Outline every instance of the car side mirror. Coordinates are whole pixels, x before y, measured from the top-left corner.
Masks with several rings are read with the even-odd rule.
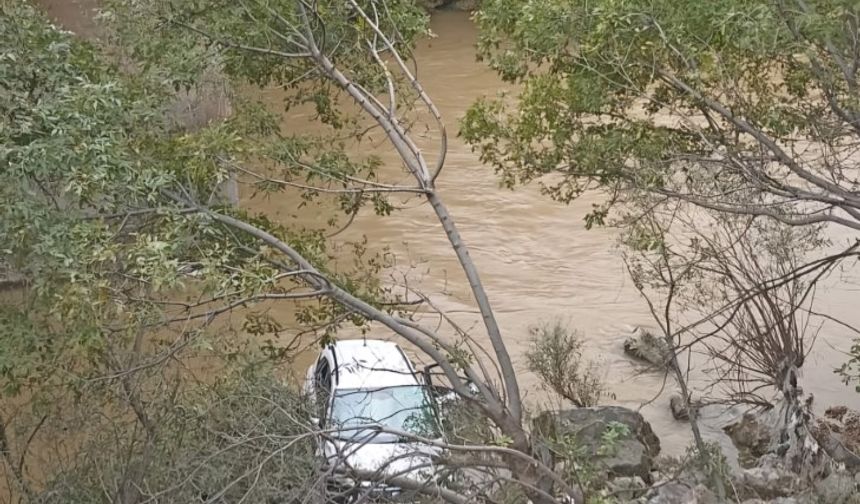
[[[448,389],[445,393],[441,393],[437,395],[437,400],[440,404],[456,402],[459,398],[459,394],[453,390]]]
[[[480,390],[478,386],[473,382],[471,380],[467,381],[466,386],[470,392],[473,396],[476,396],[480,394]]]

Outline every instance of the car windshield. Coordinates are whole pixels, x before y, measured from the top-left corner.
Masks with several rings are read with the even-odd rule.
[[[438,438],[438,431],[433,413],[425,387],[416,385],[367,389],[343,389],[336,392],[333,400],[330,420],[333,427],[343,429],[335,434],[338,438],[352,440],[359,438],[365,442],[380,443],[404,441],[409,439],[390,433],[380,432],[376,429],[362,429],[363,426],[371,426],[405,432],[424,437]]]

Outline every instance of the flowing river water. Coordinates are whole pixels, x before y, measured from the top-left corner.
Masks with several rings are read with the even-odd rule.
[[[631,326],[653,324],[646,305],[633,286],[623,266],[615,232],[608,229],[585,230],[583,218],[598,197],[588,195],[566,206],[543,197],[534,185],[510,191],[499,186],[498,179],[456,135],[457,123],[473,100],[504,88],[496,75],[475,59],[476,29],[466,13],[441,11],[433,15],[432,28],[437,37],[420,42],[416,56],[419,68],[418,77],[442,113],[450,134],[447,161],[438,183],[440,194],[448,205],[479,270],[517,369],[521,371],[521,389],[531,406],[559,406],[526,369],[524,355],[530,343],[529,326],[558,319],[581,332],[587,357],[595,360],[612,396],[607,402],[642,410],[663,442],[664,452],[678,455],[690,442],[689,426],[671,419],[667,398],[675,388],[667,381],[664,394],[654,399],[664,385],[663,375],[636,365],[623,355],[622,343]],[[425,294],[479,339],[483,328],[454,253],[428,205],[416,200],[396,201],[406,208],[384,218],[364,210],[337,240],[354,240],[366,235],[370,251],[391,250],[398,265],[387,273],[408,272],[411,284]],[[837,403],[860,408],[860,395],[841,383],[832,370],[844,361],[854,335],[835,323],[823,324],[812,353],[804,366],[803,383],[807,392],[815,394],[817,410]],[[860,327],[860,282],[856,268],[832,275],[818,293],[817,309]],[[42,1],[70,29],[91,29],[82,6],[92,5],[92,0]],[[241,204],[284,220],[294,218],[295,200],[254,197],[244,188]],[[285,129],[299,131],[308,118],[297,111],[286,120]],[[395,173],[400,169],[395,157],[380,152],[387,164],[382,173]],[[277,91],[264,91],[264,97],[276,104],[280,98]],[[851,238],[834,229],[832,235],[837,244]],[[713,436],[719,435],[715,419],[706,431]],[[425,142],[429,156],[435,144],[430,137]],[[299,360],[299,368],[310,362],[310,354]],[[373,334],[385,337],[384,330]]]

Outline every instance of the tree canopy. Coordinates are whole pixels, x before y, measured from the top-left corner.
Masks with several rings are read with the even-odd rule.
[[[183,501],[223,488],[225,496],[260,499],[306,494],[312,484],[309,416],[293,385],[276,379],[271,366],[292,358],[296,339],[283,341],[280,321],[247,307],[268,299],[296,304],[297,322],[326,340],[345,322],[365,326],[366,318],[327,296],[325,285],[338,285],[359,299],[375,302],[386,297],[375,274],[381,265],[356,243],[354,260],[334,268],[325,228],[313,229],[291,222],[277,223],[228,204],[223,189],[239,163],[280,163],[284,175],[313,163],[320,190],[350,184],[348,177],[371,177],[379,162],[373,157],[353,161],[344,153],[343,144],[312,136],[282,137],[273,116],[254,103],[237,101],[229,118],[214,118],[201,129],[186,129],[175,108],[184,85],[191,94],[214,62],[181,52],[187,71],[136,54],[122,55],[55,28],[27,2],[15,1],[0,5],[0,233],[0,264],[21,279],[22,288],[9,295],[0,312],[1,451],[22,496],[58,501],[96,502],[104,498],[130,502],[140,498],[141,477],[153,485],[149,491]],[[304,286],[302,269],[282,262],[275,251],[242,231],[213,219],[213,215],[242,224],[293,250],[318,278],[317,288]],[[381,193],[336,192],[330,222],[371,201],[379,212],[390,212]],[[244,308],[241,329],[264,339],[252,346],[232,337],[217,317]],[[204,359],[224,374],[217,384],[200,384],[193,369],[195,359]],[[277,460],[257,457],[266,444],[288,435],[300,436]],[[249,484],[244,479],[263,470],[279,484]],[[295,204],[314,204],[320,191],[308,190],[295,197]],[[259,436],[257,448],[222,436],[231,431],[237,436]],[[283,191],[282,185],[259,184],[259,190]],[[124,49],[147,49],[126,39]],[[276,419],[282,411],[291,411],[289,418]],[[40,478],[26,475],[38,467]]]
[[[858,134],[858,12],[856,2],[803,0],[684,2],[664,1],[510,2],[489,0],[476,17],[481,28],[479,53],[505,79],[523,84],[515,107],[494,99],[478,101],[464,120],[462,135],[501,173],[506,184],[529,182],[552,172],[563,176],[545,189],[558,200],[568,201],[592,187],[607,190],[611,200],[621,198],[619,190],[641,190],[724,212],[767,216],[789,224],[835,222],[858,230],[857,162],[852,153]],[[587,219],[602,223],[607,209],[601,205]]]
[[[517,84],[513,94],[479,99],[463,118],[460,133],[485,162],[494,167],[506,187],[535,182],[553,199],[567,203],[589,192],[602,194],[585,218],[586,227],[611,223],[622,228],[627,268],[673,353],[672,366],[686,411],[693,411],[679,357],[701,351],[712,357],[716,386],[727,388],[731,399],[771,404],[761,391],[775,392],[794,418],[811,418],[801,401],[796,374],[811,347],[814,287],[836,264],[857,258],[857,239],[849,231],[860,229],[860,168],[856,148],[860,133],[860,89],[856,86],[860,64],[860,11],[853,1],[780,0],[687,2],[653,0],[523,1],[487,0],[475,16],[480,29],[478,55],[505,80]],[[799,474],[816,465],[811,454],[801,452],[788,457]],[[837,224],[837,253],[829,254],[826,225]],[[815,437],[785,427],[781,436],[802,448],[793,435]],[[856,355],[839,372],[850,374],[858,359]]]

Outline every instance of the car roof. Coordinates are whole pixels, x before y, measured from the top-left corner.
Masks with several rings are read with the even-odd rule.
[[[340,340],[333,343],[330,347],[334,355],[336,371],[335,382],[335,389],[351,389],[376,388],[419,384],[411,363],[397,344],[389,341],[368,339],[358,340]]]

